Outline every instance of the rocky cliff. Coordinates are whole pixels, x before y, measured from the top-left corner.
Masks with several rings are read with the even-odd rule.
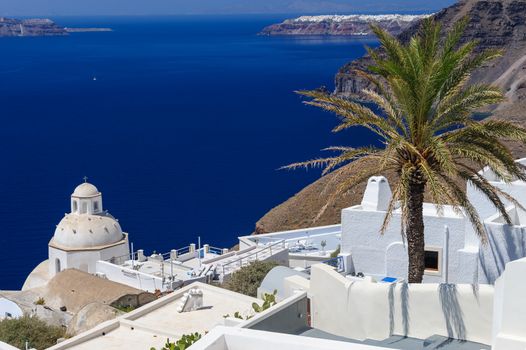
[[[303,16],[292,19],[288,19],[281,23],[268,26],[261,31],[259,35],[335,35],[358,36],[370,36],[373,34],[370,28],[370,23],[375,23],[396,36],[412,24],[429,15],[400,15],[394,14],[392,15],[337,15],[315,16]]]
[[[65,29],[48,19],[26,19],[22,20],[0,17],[0,37],[11,36],[62,36],[68,34]]]
[[[506,50],[503,58],[496,62],[490,67],[483,69],[474,76],[475,80],[484,80],[490,82],[496,81],[509,68],[510,64],[520,58],[524,52],[526,41],[526,1],[522,0],[465,0],[458,3],[441,11],[434,16],[441,23],[446,31],[457,21],[464,16],[468,16],[470,20],[461,42],[475,40],[479,41],[478,49],[499,48]],[[367,82],[353,74],[354,69],[365,69],[371,64],[370,59],[366,56],[347,64],[340,69],[335,78],[335,93],[347,96],[360,96],[360,90],[369,86]],[[419,25],[415,24],[399,35],[403,39],[409,39],[417,30]]]
[[[474,73],[473,82],[483,81],[498,84],[506,94],[507,100],[493,110],[491,118],[504,118],[526,125],[526,0],[464,0],[435,14],[436,20],[440,21],[446,31],[457,21],[464,16],[469,16],[469,24],[462,38],[463,42],[474,40],[480,41],[479,50],[487,48],[499,48],[504,50],[504,56]],[[320,215],[331,193],[335,191],[340,181],[360,167],[376,165],[359,161],[350,164],[329,175],[323,177],[280,205],[274,208],[256,223],[256,232],[260,233],[305,227],[339,223],[341,209],[360,202],[365,183],[354,191],[343,196]],[[343,66],[335,77],[335,93],[343,96],[360,97],[360,91],[369,85],[352,73],[355,68],[363,69],[369,67],[370,61],[366,56]],[[417,31],[417,23],[401,33],[400,36],[404,41]],[[516,157],[526,157],[526,150],[516,145],[511,145]],[[395,174],[384,174],[391,181],[395,180]]]

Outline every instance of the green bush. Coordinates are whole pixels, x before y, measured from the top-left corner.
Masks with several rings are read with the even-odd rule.
[[[202,336],[201,334],[196,332],[191,334],[183,335],[179,340],[174,343],[175,342],[170,342],[170,338],[169,340],[168,338],[164,346],[161,350],[184,350],[188,348],[193,344],[199,340]],[[156,348],[151,346],[150,350],[156,350]]]
[[[264,293],[263,298],[262,296],[263,302],[262,306],[256,303],[252,303],[252,307],[255,313],[259,313],[264,311],[277,304],[276,300],[277,290],[274,290],[273,294]],[[240,319],[248,320],[254,316],[255,315],[250,315],[243,317],[239,311],[234,312],[234,317]],[[229,316],[231,315],[227,314],[222,317],[226,318],[231,317]]]
[[[135,310],[135,307],[130,305],[115,305],[113,307],[125,313],[131,312],[131,311]]]
[[[27,340],[30,348],[43,349],[47,348],[56,344],[57,339],[65,336],[65,328],[56,326],[49,326],[43,321],[36,317],[25,316],[15,319],[5,319],[0,322],[0,341],[4,342],[21,349],[25,349],[25,344]]]
[[[233,273],[229,280],[223,284],[224,288],[240,293],[254,297],[257,297],[257,290],[264,278],[271,269],[279,265],[275,262],[271,261],[265,262],[255,261],[249,265],[244,267]]]

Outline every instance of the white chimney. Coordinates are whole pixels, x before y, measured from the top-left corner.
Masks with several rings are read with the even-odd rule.
[[[376,211],[386,211],[392,196],[392,193],[388,181],[385,177],[381,176],[374,176],[369,179],[367,185],[361,204],[363,210]]]

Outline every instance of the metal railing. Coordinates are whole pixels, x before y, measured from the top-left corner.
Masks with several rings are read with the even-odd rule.
[[[190,252],[190,246],[187,246],[176,250],[177,254],[178,255],[182,255]]]
[[[322,262],[323,263],[333,267],[339,272],[343,272],[344,270],[344,264],[343,257],[341,256],[337,256],[339,257],[329,259]]]
[[[269,256],[272,256],[272,247],[275,247],[280,244],[282,249],[285,249],[285,240],[281,240],[281,241],[274,243],[247,255],[239,258],[239,259],[231,261],[231,262],[222,265],[222,274],[224,277],[225,273],[225,267],[227,267],[231,265],[239,263],[239,265],[240,269],[243,265],[243,260],[245,260],[249,262],[258,260],[258,253],[260,257],[264,255],[267,251],[268,249]]]
[[[220,255],[224,254],[223,253],[223,249],[222,248],[214,247],[210,246],[209,248],[209,252],[213,254]]]
[[[133,251],[135,252],[123,255],[109,258],[102,261],[117,265],[121,265],[130,260],[135,262],[139,262],[139,256],[138,251]],[[143,257],[149,261],[153,254],[161,258],[163,260],[172,260],[172,252],[161,253],[157,253],[154,251],[152,255]],[[175,250],[177,253],[177,257],[187,254],[192,253],[190,246],[185,246],[185,247]],[[206,254],[204,249],[206,248],[202,247],[194,251],[195,257],[204,258]],[[223,255],[223,249],[216,247],[209,247],[209,252],[216,255]]]

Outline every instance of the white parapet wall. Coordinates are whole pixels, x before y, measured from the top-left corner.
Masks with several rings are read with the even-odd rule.
[[[19,348],[12,346],[4,342],[0,341],[0,350],[19,350]]]
[[[164,290],[163,279],[159,277],[148,274],[118,265],[113,264],[105,261],[98,261],[96,266],[98,274],[103,275],[110,280],[116,282],[140,289],[150,292],[154,292],[157,290]]]
[[[341,336],[362,340],[366,339],[383,340],[392,335],[401,335],[423,339],[434,335],[438,335],[487,344],[491,344],[494,287],[489,285],[420,284],[390,284],[366,282],[354,282],[342,276],[325,264],[312,265],[309,295],[311,299],[311,308],[312,326],[321,330]]]
[[[276,333],[241,328],[218,326],[211,331],[200,340],[191,346],[191,350],[266,350],[270,349],[277,350],[385,350],[385,348],[330,340]]]
[[[18,318],[23,316],[23,310],[14,302],[10,300],[5,298],[0,295],[0,320],[3,320],[5,318]]]
[[[526,258],[507,263],[505,273],[497,280],[496,285],[493,330],[493,350],[526,350]]]

